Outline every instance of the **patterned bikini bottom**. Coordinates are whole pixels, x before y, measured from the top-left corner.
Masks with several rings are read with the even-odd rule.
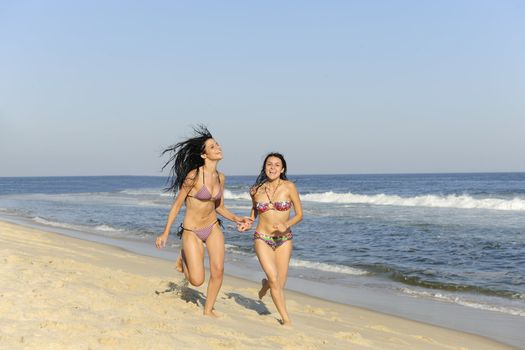
[[[283,235],[275,236],[273,236],[262,233],[255,231],[253,238],[254,240],[258,239],[261,240],[269,246],[274,250],[283,244],[287,241],[291,241],[293,239],[293,235],[291,231]]]
[[[179,238],[182,238],[182,234],[184,230],[189,231],[194,233],[204,242],[205,242],[211,233],[214,225],[218,223],[220,227],[223,227],[221,218],[216,220],[216,221],[205,227],[193,230],[186,228],[181,224],[179,228],[178,234]]]

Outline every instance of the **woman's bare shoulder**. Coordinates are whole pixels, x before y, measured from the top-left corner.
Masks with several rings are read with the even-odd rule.
[[[191,188],[195,184],[195,180],[197,176],[198,172],[198,168],[194,169],[193,169],[187,173],[185,180],[184,178],[183,186],[187,188]]]
[[[283,185],[289,189],[296,189],[295,183],[292,181],[288,180],[284,180]]]
[[[250,195],[253,197],[254,196],[261,191],[261,187],[263,186],[260,185],[255,185],[250,188]]]

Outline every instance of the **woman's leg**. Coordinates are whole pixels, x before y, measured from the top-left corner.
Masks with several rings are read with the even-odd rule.
[[[194,286],[199,286],[203,284],[205,278],[204,261],[204,247],[202,242],[192,231],[184,231],[182,238],[182,247],[181,254],[183,262],[184,273],[188,281]]]
[[[258,293],[259,299],[262,299],[266,294],[270,287],[269,288],[268,280],[265,278],[264,277],[261,281],[261,288]]]
[[[260,263],[266,275],[272,298],[276,307],[282,318],[283,325],[287,325],[291,324],[287,311],[282,287],[276,261],[276,254],[273,249],[260,239],[256,239],[254,242],[256,253]]]
[[[275,250],[276,265],[280,282],[281,283],[281,287],[284,291],[285,284],[286,284],[289,266],[289,262],[291,257],[293,244],[291,240],[285,242]],[[265,277],[261,282],[261,288],[258,294],[261,300],[266,294],[270,287],[269,286],[268,281]]]
[[[175,266],[176,270],[182,273],[184,272],[183,256],[182,249],[181,250],[177,259],[175,263]],[[187,278],[187,275],[186,276]]]
[[[293,241],[291,240],[285,242],[275,250],[275,258],[281,288],[284,290],[287,279],[288,272],[290,259],[292,254]]]
[[[206,245],[208,252],[210,267],[210,277],[208,285],[206,301],[204,308],[204,315],[216,316],[213,311],[213,307],[220,289],[223,281],[225,248],[224,241],[224,237],[219,225],[215,225],[210,235],[206,241]]]

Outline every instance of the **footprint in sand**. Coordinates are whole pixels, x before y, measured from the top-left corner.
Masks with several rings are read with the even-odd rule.
[[[393,333],[397,334],[398,333],[382,325],[371,325],[373,326],[369,326],[368,328],[379,331],[387,333]]]
[[[309,305],[308,305],[302,310],[304,311],[311,314],[320,315],[326,315],[326,313],[324,309],[322,308],[313,307]]]
[[[390,337],[389,339],[388,337],[388,342],[392,344],[409,345],[410,343],[402,339],[394,337]]]
[[[111,337],[102,337],[98,339],[99,344],[106,346],[114,346],[118,345],[119,341],[118,339]]]
[[[370,340],[363,338],[361,334],[357,332],[339,332],[335,334],[336,338],[337,338],[348,341],[352,343],[357,345],[368,346],[372,346],[373,343]]]
[[[435,340],[431,338],[426,336],[414,335],[413,337],[422,341],[424,341],[428,343],[436,343],[436,341]]]
[[[243,345],[242,344],[239,340],[235,339],[207,339],[207,343],[209,344],[212,349],[235,349],[239,348]]]

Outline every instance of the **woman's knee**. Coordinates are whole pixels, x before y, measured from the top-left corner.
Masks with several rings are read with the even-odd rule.
[[[214,264],[210,266],[210,273],[212,278],[222,278],[224,273],[224,265],[220,264]]]
[[[188,280],[191,285],[196,287],[200,286],[204,283],[205,277],[202,273],[202,275],[196,275],[198,276],[192,275],[191,274],[188,276]]]
[[[269,287],[273,289],[276,288],[281,288],[281,284],[277,275],[270,275],[272,276],[267,276],[267,279]]]

